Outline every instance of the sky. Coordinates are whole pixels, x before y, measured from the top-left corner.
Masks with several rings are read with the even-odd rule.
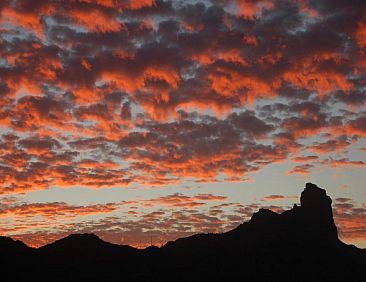
[[[345,242],[366,248],[366,2],[362,0],[215,0],[188,1],[166,0],[65,0],[61,1],[1,0],[0,5],[0,235],[18,239],[36,248],[73,233],[95,233],[106,241],[140,247],[163,244],[170,240],[203,232],[225,232],[248,220],[260,208],[268,208],[278,212],[291,208],[298,200],[306,182],[312,182],[325,189],[333,200],[333,213],[340,237]]]

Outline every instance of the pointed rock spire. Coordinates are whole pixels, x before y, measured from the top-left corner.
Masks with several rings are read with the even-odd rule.
[[[333,218],[332,205],[331,207],[332,202],[331,198],[327,195],[325,190],[312,183],[306,183],[305,189],[301,194],[300,202],[301,204],[301,212],[303,216],[303,223],[309,227],[317,231],[318,234],[322,234],[326,238],[337,238],[337,229]]]
[[[319,216],[326,217],[332,217],[332,210],[331,205],[332,201],[331,198],[327,195],[325,190],[312,183],[306,183],[305,189],[301,194],[300,202],[301,204],[301,208],[305,211],[309,213],[315,213]]]

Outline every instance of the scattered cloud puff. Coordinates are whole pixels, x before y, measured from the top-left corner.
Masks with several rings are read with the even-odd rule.
[[[361,203],[349,198],[336,198],[333,205],[334,209],[333,209],[335,220],[339,230],[339,234],[341,238],[348,241],[352,241],[352,239],[361,239],[365,238],[366,234],[366,224],[365,220],[366,216],[366,207],[365,203]]]

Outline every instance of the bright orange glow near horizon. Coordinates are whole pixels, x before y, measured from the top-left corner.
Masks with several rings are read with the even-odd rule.
[[[2,0],[0,4],[0,235],[19,239],[32,246],[41,246],[72,233],[88,232],[97,234],[107,241],[142,247],[149,246],[151,237],[158,246],[170,240],[200,232],[222,232],[234,228],[263,206],[280,212],[295,204],[306,182],[313,182],[326,189],[333,200],[334,217],[342,240],[366,248],[366,193],[364,179],[366,168],[366,23],[364,1],[328,0],[198,0],[186,1],[164,0],[68,0],[62,1]]]

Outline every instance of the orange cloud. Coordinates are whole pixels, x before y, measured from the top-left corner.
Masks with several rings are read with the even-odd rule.
[[[314,167],[314,165],[310,164],[305,164],[301,165],[298,165],[293,168],[286,173],[289,175],[295,174],[308,175],[310,173],[310,169]]]
[[[137,10],[146,7],[153,7],[155,4],[155,0],[136,0],[138,1],[133,0],[129,0],[129,2],[128,4],[130,9],[135,10]]]
[[[300,0],[298,1],[299,7],[301,12],[305,13],[310,16],[308,17],[315,18],[319,16],[319,15],[318,11],[310,7],[309,2],[309,0]]]
[[[263,198],[262,197],[262,201],[276,201],[287,200],[291,200],[298,199],[298,197],[296,196],[292,196],[276,195],[269,195],[271,196],[267,196]]]
[[[234,2],[238,5],[239,9],[238,11],[238,15],[249,19],[253,19],[260,16],[264,10],[268,10],[274,8],[274,4],[272,0],[258,0],[260,1],[254,0],[232,0],[232,2]]]
[[[4,206],[0,212],[0,217],[4,218],[8,218],[10,217],[15,219],[20,218],[24,218],[31,219],[35,217],[41,216],[46,218],[49,220],[61,220],[67,218],[74,218],[76,214],[76,216],[87,216],[95,214],[109,213],[115,211],[119,206],[115,204],[99,204],[87,206],[75,206],[69,205],[65,203],[59,202],[53,203],[43,203],[25,204]]]
[[[341,151],[347,148],[351,145],[351,143],[355,142],[357,140],[351,140],[350,142],[346,136],[340,136],[340,137],[333,139],[331,139],[323,143],[318,143],[314,145],[308,147],[308,149],[319,154],[325,154],[327,153]]]
[[[364,240],[366,237],[366,225],[364,219],[366,215],[366,208],[364,204],[355,202],[354,200],[347,198],[336,198],[333,207],[334,218],[338,228],[340,237],[344,240],[349,242],[353,239],[359,239]]]
[[[170,206],[176,208],[192,208],[200,206],[205,205],[205,202],[218,201],[222,201],[227,199],[227,197],[221,196],[217,196],[209,194],[200,194],[191,197],[180,194],[179,195],[178,193],[173,195],[165,196],[155,199],[150,200],[142,201],[143,205],[148,206],[152,206],[156,205],[160,206],[163,205]]]
[[[363,21],[358,22],[358,25],[356,33],[356,40],[359,46],[362,48],[366,47],[366,19],[361,20]]]
[[[8,22],[15,25],[20,26],[27,30],[33,31],[38,35],[36,36],[42,37],[43,35],[43,26],[41,22],[41,18],[40,15],[32,13],[23,13],[16,11],[16,10],[9,7],[6,7],[2,9],[1,14],[1,24]]]
[[[269,83],[259,78],[251,76],[250,74],[246,75],[240,74],[240,73],[219,67],[218,67],[214,73],[209,74],[208,79],[210,80],[212,89],[219,95],[230,98],[232,97],[236,97],[240,100],[241,104],[247,102],[252,105],[254,101],[262,97],[272,97],[276,94],[274,90],[279,86],[276,81]],[[246,89],[246,95],[242,96],[239,94],[242,89]]]
[[[307,70],[305,65],[305,67],[301,65],[301,69],[297,71],[289,71],[284,74],[284,79],[292,84],[292,85],[309,90],[314,91],[321,97],[325,95],[333,92],[338,89],[340,89],[348,93],[353,87],[352,83],[348,81],[344,75],[336,73],[331,71],[323,72],[319,72],[314,69]]]
[[[123,24],[116,19],[113,14],[108,14],[104,13],[99,10],[71,10],[68,14],[77,24],[90,31],[101,32],[117,32],[123,28]]]
[[[335,159],[330,158],[322,161],[320,162],[323,164],[325,164],[330,166],[333,167],[349,166],[354,167],[362,167],[366,165],[366,162],[362,161],[356,161],[347,159],[349,158]]]
[[[297,162],[306,162],[317,161],[319,157],[314,155],[312,156],[299,156],[292,158],[292,161]]]

